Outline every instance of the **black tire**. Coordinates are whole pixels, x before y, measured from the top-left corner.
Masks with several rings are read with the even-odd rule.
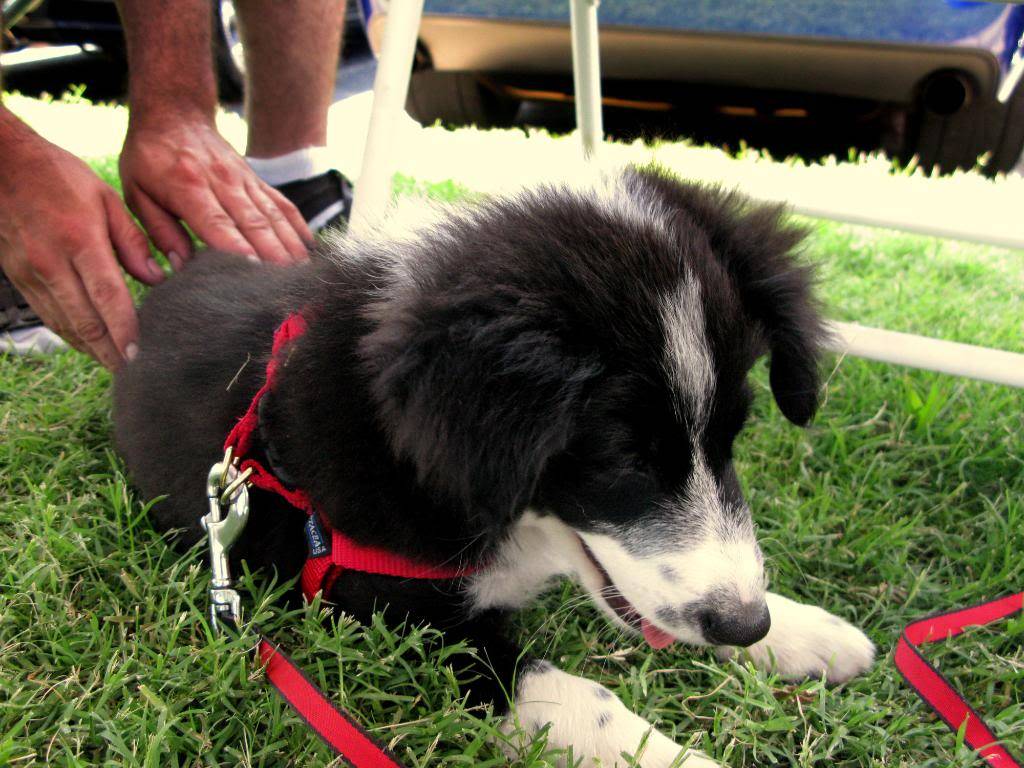
[[[913,131],[905,155],[916,155],[921,166],[926,170],[938,169],[940,173],[976,169],[989,176],[1009,172],[1020,162],[1024,145],[1024,88],[1019,87],[1008,103],[1002,104],[994,98],[975,98],[949,114],[922,106],[912,118]]]
[[[226,102],[238,102],[243,99],[245,79],[244,59],[241,54],[241,40],[234,8],[234,3],[229,0],[213,0],[213,24],[212,35],[214,64],[216,72],[220,99]]]
[[[440,72],[431,70],[413,72],[410,84],[406,107],[409,114],[418,122],[426,126],[431,125],[438,121],[447,126],[457,126],[472,125],[484,128],[507,127],[512,124],[519,106],[518,101],[503,96],[483,84],[473,73],[451,72]]]

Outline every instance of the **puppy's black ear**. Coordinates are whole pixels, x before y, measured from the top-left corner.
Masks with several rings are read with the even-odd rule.
[[[736,221],[722,260],[734,278],[747,313],[762,325],[767,338],[770,357],[770,386],[780,410],[793,423],[803,426],[810,422],[818,408],[820,381],[819,365],[822,342],[826,336],[821,316],[813,296],[813,270],[794,256],[794,250],[806,235],[805,230],[785,223],[783,206],[761,206],[747,209]]]
[[[818,408],[819,362],[822,344],[827,335],[812,289],[814,281],[813,268],[799,260],[795,251],[807,234],[806,230],[787,222],[783,205],[755,205],[745,196],[715,188],[683,183],[661,168],[649,166],[632,170],[627,176],[627,187],[635,194],[657,194],[678,216],[673,223],[684,232],[695,225],[707,234],[712,252],[731,277],[738,290],[746,313],[764,330],[770,356],[770,384],[778,406],[788,419],[801,426],[808,424]]]
[[[420,482],[446,499],[462,504],[475,521],[499,524],[528,501],[549,458],[567,446],[585,388],[599,368],[595,358],[570,347],[559,328],[559,319],[538,303],[510,289],[462,287],[456,292],[412,295],[382,303],[377,315],[377,328],[363,340],[361,351],[370,368],[381,419],[397,456],[412,461]]]

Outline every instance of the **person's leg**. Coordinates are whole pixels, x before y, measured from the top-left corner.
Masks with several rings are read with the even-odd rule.
[[[246,116],[248,123],[247,156],[254,158],[273,158],[309,147],[323,147],[326,142],[327,111],[332,100],[338,65],[345,6],[344,0],[303,0],[299,2],[286,2],[282,0],[237,0],[236,5],[245,51],[246,73]]]
[[[297,206],[313,231],[347,221],[352,199],[351,185],[335,169],[326,149],[327,115],[334,93],[345,14],[345,0],[304,0],[295,3],[282,0],[237,0],[236,5],[245,52],[246,72],[246,115],[248,126],[246,157],[254,171],[266,182],[276,187]]]

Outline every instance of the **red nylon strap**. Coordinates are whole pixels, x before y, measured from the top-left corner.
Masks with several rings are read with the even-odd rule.
[[[312,682],[302,672],[289,657],[262,636],[258,648],[260,660],[265,664],[267,679],[286,701],[321,739],[349,764],[355,768],[402,768],[401,764],[387,748],[380,744],[346,713],[330,702]]]
[[[225,441],[224,448],[232,447],[236,456],[246,456],[251,449],[254,435],[258,427],[258,403],[265,393],[271,389],[280,363],[279,357],[285,345],[305,333],[307,326],[304,318],[298,313],[293,313],[286,318],[276,330],[273,338],[271,356],[267,364],[265,380],[263,385],[254,396],[245,414],[229,433]]]
[[[250,481],[253,486],[260,489],[275,493],[285,499],[290,505],[310,514],[314,514],[312,503],[307,494],[300,489],[287,489],[275,475],[255,460],[247,459],[242,462],[240,468],[243,471],[250,468],[254,471],[250,477]]]
[[[384,575],[412,578],[436,579],[456,578],[473,572],[474,568],[424,564],[377,548],[360,545],[337,531],[328,529],[331,536],[331,548],[328,554],[306,560],[301,576],[301,584],[304,595],[311,600],[319,590],[326,590],[341,571],[348,569]],[[236,456],[245,457],[252,448],[258,427],[258,405],[260,400],[274,385],[286,345],[306,333],[307,325],[301,314],[295,313],[288,316],[275,332],[270,360],[267,365],[265,382],[255,395],[246,412],[226,438],[224,448],[232,447]],[[241,464],[241,470],[252,469],[250,480],[253,486],[278,495],[291,505],[311,515],[316,514],[311,500],[303,490],[287,488],[273,473],[256,460],[246,458]]]
[[[906,627],[895,649],[895,664],[908,683],[954,732],[958,732],[961,727],[965,727],[965,742],[994,768],[1022,768],[1021,763],[1001,744],[980,716],[953,687],[951,683],[924,658],[917,646],[926,643],[939,642],[958,635],[969,626],[986,625],[1024,611],[1024,592],[970,607],[926,618],[915,622]]]
[[[318,591],[329,592],[334,580],[345,570],[353,570],[382,575],[421,579],[450,579],[459,578],[476,570],[467,566],[449,566],[425,564],[377,548],[360,545],[337,531],[331,530],[331,552],[320,557],[311,557],[306,560],[301,573],[301,587],[307,600],[311,600]]]
[[[331,557],[333,563],[342,567],[354,568],[371,573],[393,576],[422,579],[454,579],[471,573],[477,569],[470,566],[430,565],[394,554],[382,549],[361,545],[333,529]]]
[[[324,590],[325,598],[329,590],[325,583],[333,565],[332,558],[329,554],[323,557],[313,558],[307,558],[302,570],[300,579],[302,591],[307,601],[311,601],[318,591]]]

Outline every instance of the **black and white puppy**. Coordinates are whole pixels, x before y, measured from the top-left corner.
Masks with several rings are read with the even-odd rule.
[[[840,682],[870,667],[874,646],[858,629],[822,610],[766,592],[762,557],[731,458],[752,397],[745,378],[759,355],[769,354],[771,392],[786,418],[804,426],[817,411],[822,324],[811,295],[811,274],[793,255],[802,233],[783,221],[780,208],[757,206],[734,194],[681,183],[654,169],[631,169],[616,179],[580,190],[552,186],[444,211],[431,225],[392,239],[337,237],[307,266],[284,269],[208,253],[149,296],[142,310],[140,353],[116,378],[117,444],[144,496],[169,495],[152,510],[161,529],[184,529],[186,542],[199,538],[207,469],[263,380],[274,329],[288,313],[301,310],[310,321],[307,333],[289,346],[275,389],[261,413],[261,433],[292,482],[305,489],[332,525],[357,541],[428,562],[485,564],[468,579],[428,582],[345,571],[326,597],[360,620],[385,607],[388,617],[430,622],[452,640],[467,639],[484,659],[470,697],[504,707],[506,690],[516,692],[514,715],[527,733],[551,724],[548,741],[610,764],[636,749],[651,727],[602,687],[525,655],[505,620],[560,575],[575,578],[612,622],[660,647],[673,640],[722,647],[747,646],[754,661],[787,677],[821,676]],[[234,556],[292,577],[305,559],[304,516],[255,491],[251,523]],[[639,762],[644,766],[669,766],[681,748],[655,730]],[[694,752],[683,765],[715,765]]]

